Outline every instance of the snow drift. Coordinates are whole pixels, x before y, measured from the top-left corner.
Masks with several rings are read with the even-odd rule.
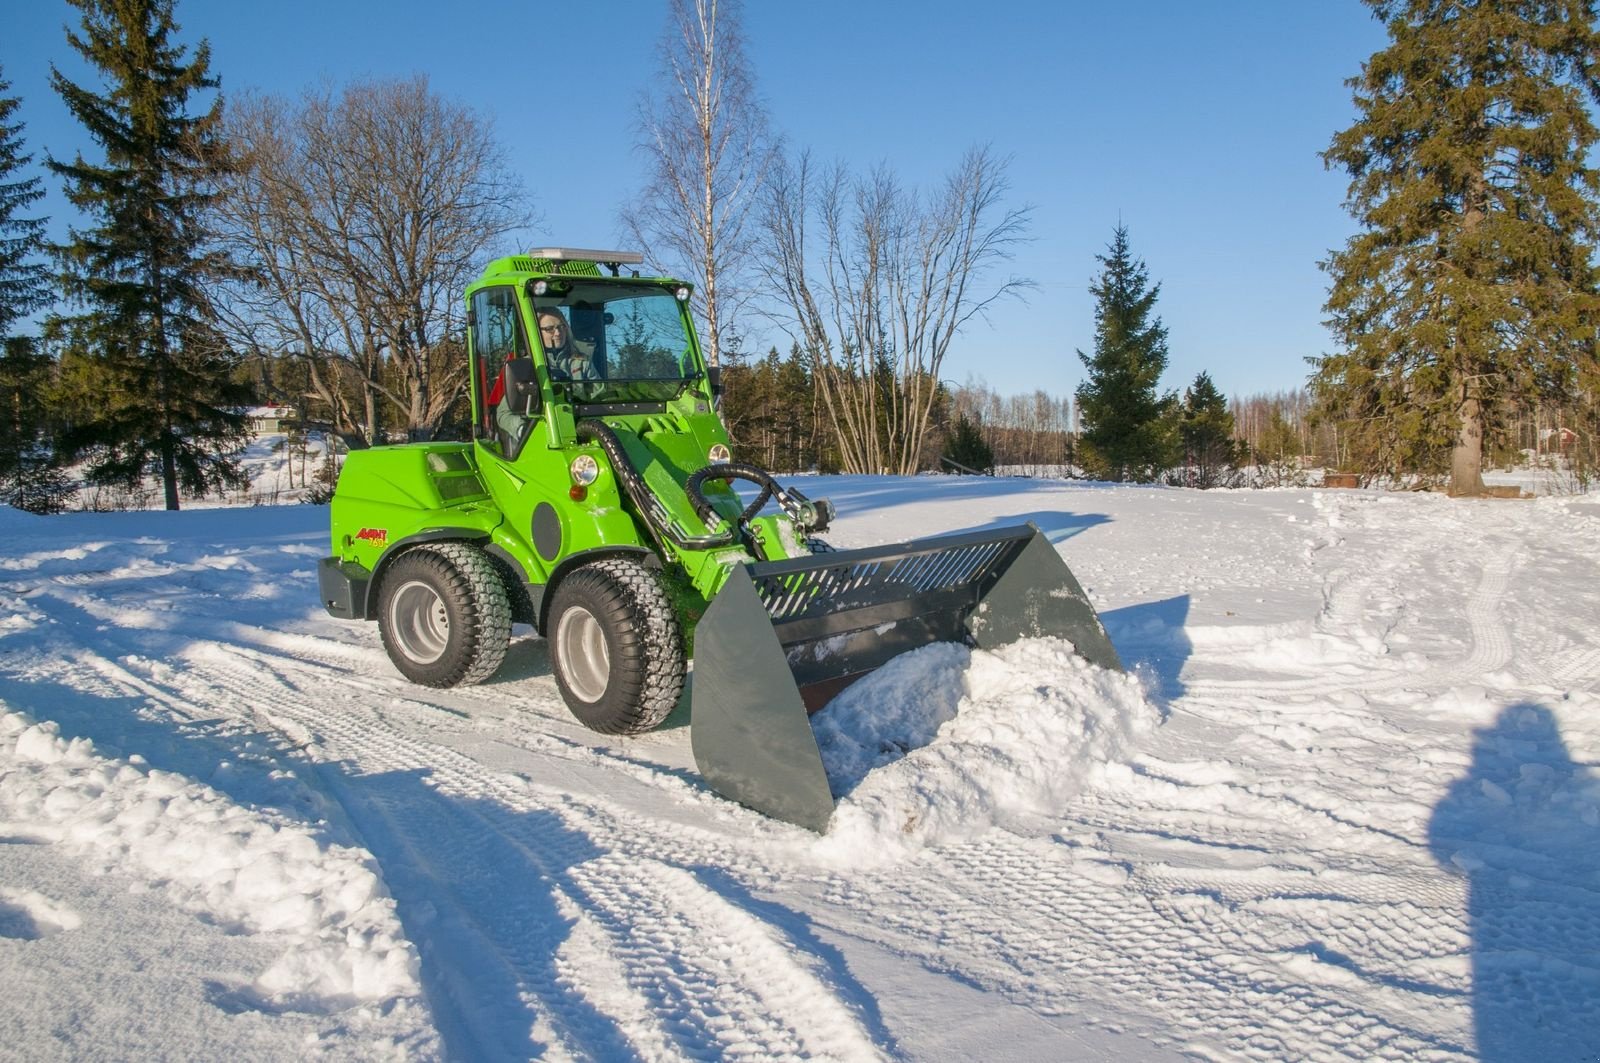
[[[813,721],[834,794],[842,799],[818,852],[854,864],[892,859],[920,848],[969,839],[993,827],[1036,822],[1060,812],[1102,765],[1125,758],[1161,716],[1135,677],[1093,666],[1061,639],[1027,639],[992,652],[939,643],[905,654],[846,690]]]
[[[394,906],[365,852],[319,841],[303,826],[278,822],[237,805],[210,788],[171,773],[99,756],[87,738],[62,739],[54,722],[37,722],[0,704],[0,809],[33,832],[65,845],[104,871],[137,872],[152,886],[163,889],[178,904],[244,932],[280,934],[286,944],[281,957],[248,988],[266,1001],[303,1008],[335,1010],[355,1004],[418,995],[417,958],[396,920]]]

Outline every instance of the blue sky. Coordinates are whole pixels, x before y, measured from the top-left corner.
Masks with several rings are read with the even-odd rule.
[[[1346,178],[1325,170],[1318,154],[1354,114],[1345,81],[1386,37],[1358,0],[1218,0],[1203,4],[1157,0],[1135,5],[1019,0],[1006,4],[749,1],[745,16],[748,55],[775,129],[822,160],[842,159],[861,172],[888,161],[909,185],[931,186],[976,142],[1011,157],[1012,203],[1033,205],[1030,238],[1010,267],[1039,285],[1024,302],[1007,302],[957,340],[941,375],[958,383],[980,378],[1000,392],[1070,394],[1085,375],[1074,351],[1092,347],[1093,307],[1087,286],[1119,218],[1162,291],[1158,311],[1170,331],[1167,386],[1180,390],[1204,370],[1231,396],[1303,386],[1307,358],[1332,349],[1321,311],[1327,280],[1315,263],[1354,232],[1342,205]],[[527,242],[618,246],[617,210],[640,185],[645,161],[634,149],[636,101],[654,78],[666,4],[636,0],[467,8],[419,2],[179,0],[180,41],[209,39],[226,94],[255,89],[291,95],[318,81],[428,74],[435,90],[488,116],[545,223]],[[48,85],[49,62],[84,84],[93,82],[61,30],[77,13],[58,0],[0,0],[0,61],[50,195],[41,207],[60,234],[70,212],[41,158],[93,151]],[[565,140],[561,158],[542,149],[552,128]]]

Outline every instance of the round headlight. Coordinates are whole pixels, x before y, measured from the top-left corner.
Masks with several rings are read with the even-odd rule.
[[[591,455],[583,454],[574,458],[570,465],[570,473],[574,483],[586,487],[594,483],[599,473],[599,467],[595,458]]]
[[[677,300],[681,302],[689,300],[690,294],[690,289],[685,286],[676,289],[674,293]]]
[[[708,459],[711,463],[715,464],[728,463],[731,459],[731,453],[728,447],[723,444],[719,443],[711,446],[708,452]]]
[[[548,283],[544,280],[536,280],[532,286],[532,291],[535,296],[544,296],[548,291]]]

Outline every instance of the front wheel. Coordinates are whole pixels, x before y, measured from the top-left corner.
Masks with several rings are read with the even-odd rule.
[[[511,612],[506,590],[489,556],[466,543],[446,542],[415,548],[394,560],[383,577],[379,597],[379,626],[383,644],[393,664],[411,681],[431,687],[449,687],[480,682],[490,677],[503,661],[509,643]]]
[[[587,564],[568,575],[557,587],[546,626],[555,677],[566,704],[581,724],[605,734],[638,734],[654,728],[673,710],[683,690],[685,675],[684,645],[675,611],[654,572],[631,558],[615,558]]]

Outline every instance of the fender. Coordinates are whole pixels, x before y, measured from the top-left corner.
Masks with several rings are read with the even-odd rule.
[[[537,617],[536,628],[541,636],[545,635],[547,618],[554,591],[563,579],[575,569],[585,564],[612,557],[632,557],[640,560],[649,567],[660,568],[660,560],[654,551],[640,546],[610,545],[578,552],[563,559],[552,572],[547,583],[540,587],[531,587],[530,591],[537,595],[535,606]]]
[[[367,620],[377,620],[377,607],[376,596],[369,593],[370,588],[380,586],[383,573],[397,557],[408,549],[421,543],[442,541],[485,542],[490,538],[489,532],[475,528],[456,527],[428,529],[417,532],[397,540],[388,546],[375,565],[365,585],[360,590],[360,602],[352,598],[351,606],[357,615]]]

